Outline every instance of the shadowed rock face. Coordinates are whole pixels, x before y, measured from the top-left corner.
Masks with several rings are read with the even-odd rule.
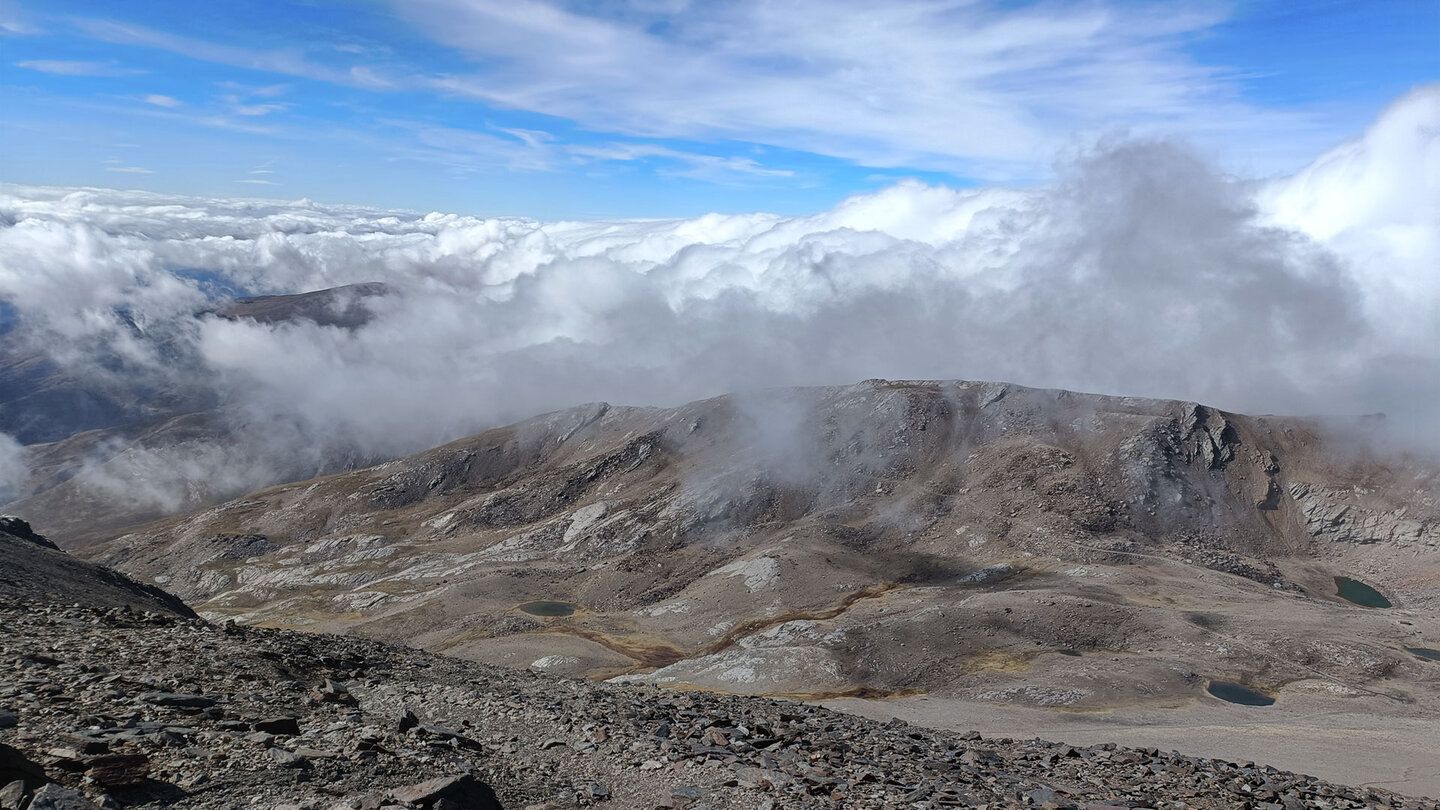
[[[1427,611],[1436,601],[1434,473],[1330,453],[1311,422],[1234,415],[1192,403],[1083,395],[993,383],[872,381],[847,387],[771,391],[713,399],[666,410],[589,405],[540,417],[368,469],[263,490],[217,507],[159,522],[87,552],[93,558],[160,583],[211,616],[369,635],[511,666],[769,694],[890,694],[923,691],[992,701],[1070,708],[1201,699],[1206,678],[1304,690],[1317,685],[1366,695],[1434,690],[1406,647],[1440,631]],[[1360,544],[1332,531],[1337,503],[1360,497],[1367,515],[1408,508],[1405,527]],[[1353,571],[1395,597],[1395,612],[1366,611],[1335,598],[1332,577]],[[516,608],[535,599],[576,604],[568,617],[533,616]],[[1305,493],[1324,491],[1328,522],[1318,521]]]
[[[0,517],[0,598],[31,604],[74,604],[103,608],[127,606],[132,609],[192,618],[194,613],[178,599],[154,586],[137,582],[118,572],[74,558],[43,537],[34,533],[25,521],[9,516]]]

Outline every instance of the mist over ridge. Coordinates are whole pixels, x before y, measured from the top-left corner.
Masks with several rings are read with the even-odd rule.
[[[657,221],[556,222],[378,211],[317,203],[184,198],[138,192],[8,186],[0,190],[0,298],[15,315],[0,320],[9,345],[46,358],[68,375],[149,398],[222,405],[234,442],[190,448],[185,461],[132,455],[131,478],[94,470],[94,486],[134,487],[161,503],[198,478],[218,476],[236,492],[271,482],[286,469],[407,453],[537,413],[588,401],[666,405],[754,387],[847,383],[871,377],[991,379],[1115,394],[1183,398],[1249,412],[1390,413],[1409,437],[1432,440],[1440,373],[1440,86],[1430,84],[1396,101],[1361,138],[1335,148],[1294,177],[1262,182],[1224,176],[1184,144],[1160,140],[1108,139],[1062,167],[1054,185],[1035,189],[956,189],[907,181],[802,218],[752,213]],[[232,296],[294,293],[381,281],[391,292],[364,300],[374,317],[353,329],[304,321],[269,323],[204,314]],[[0,489],[16,487],[27,476],[25,453],[12,438],[0,435]]]

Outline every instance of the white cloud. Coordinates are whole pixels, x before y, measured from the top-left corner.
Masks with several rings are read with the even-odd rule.
[[[230,109],[235,114],[245,116],[262,116],[267,115],[273,112],[285,110],[289,105],[272,103],[270,104],[237,104]]]
[[[34,36],[44,33],[43,29],[31,21],[14,0],[0,0],[0,36]]]
[[[218,82],[218,86],[231,92],[231,94],[243,97],[266,98],[278,97],[288,92],[290,88],[288,84],[258,85],[251,85],[230,81]]]
[[[155,174],[154,170],[146,168],[133,166],[121,167],[112,166],[106,168],[107,171],[120,173],[141,174]]]
[[[748,141],[823,154],[871,166],[937,170],[1001,182],[1040,177],[1057,150],[1121,128],[1139,135],[1180,132],[1201,143],[1242,149],[1254,171],[1292,170],[1335,134],[1301,110],[1258,107],[1243,100],[1242,76],[1221,66],[1203,66],[1187,52],[1190,43],[1224,21],[1232,6],[1217,0],[1178,0],[1144,3],[1039,3],[831,0],[697,4],[646,3],[600,4],[589,14],[539,0],[392,0],[396,13],[437,42],[486,67],[473,73],[434,74],[395,62],[336,66],[310,60],[299,50],[268,51],[210,42],[109,20],[78,20],[81,31],[104,41],[158,48],[198,59],[376,91],[426,91],[567,118],[591,130],[637,137]],[[741,163],[716,169],[712,161],[682,171],[699,176],[753,174]],[[268,105],[250,104],[233,114],[274,112]],[[464,150],[481,153],[507,147],[493,144]]]
[[[37,27],[15,19],[0,19],[0,34],[11,36],[31,36],[43,33],[43,30]]]
[[[14,63],[18,67],[31,70],[59,75],[83,77],[118,77],[142,74],[147,71],[123,68],[110,63],[87,61],[49,60],[27,60]]]
[[[171,108],[183,106],[183,102],[177,99],[167,95],[157,94],[149,94],[143,97],[143,101],[150,104],[162,107]]]
[[[274,135],[277,130],[271,127],[255,125],[241,121],[235,121],[222,115],[207,115],[195,117],[186,116],[182,119],[199,125],[256,135]]]
[[[872,3],[859,0],[815,0],[778,4],[756,0],[598,17],[535,0],[501,3],[466,0],[409,0],[394,8],[436,40],[487,64],[485,73],[434,77],[432,87],[496,104],[561,116],[598,130],[650,137],[735,138],[818,152],[872,165],[934,168],[993,178],[1029,174],[1074,134],[1127,126],[1139,131],[1178,130],[1195,137],[1230,136],[1241,126],[1258,139],[1277,139],[1307,124],[1299,117],[1247,107],[1221,71],[1200,65],[1185,53],[1187,39],[1224,20],[1224,6],[1202,2],[1114,8],[1104,4]]]
[[[1156,140],[1108,141],[1082,155],[1046,189],[958,189],[907,181],[810,216],[718,215],[667,221],[542,222],[240,199],[195,199],[140,192],[0,187],[0,256],[0,295],[19,310],[40,344],[67,368],[101,367],[91,347],[103,345],[178,386],[206,386],[238,412],[241,440],[267,452],[399,454],[546,410],[591,400],[660,405],[753,386],[846,383],[870,377],[996,379],[1121,394],[1170,396],[1261,412],[1388,412],[1409,416],[1433,437],[1440,397],[1440,255],[1432,206],[1440,199],[1440,85],[1399,101],[1367,134],[1293,178],[1264,185],[1234,180],[1180,145]],[[253,294],[295,292],[382,280],[397,293],[372,301],[376,319],[358,330],[190,318],[206,301],[199,285],[168,272],[177,267],[212,273]]]
[[[484,132],[387,118],[379,123],[404,131],[410,139],[398,145],[390,143],[385,144],[397,157],[436,164],[456,173],[480,171],[498,166],[524,171],[553,171],[564,158],[551,143],[523,132]]]
[[[632,161],[657,158],[678,162],[683,167],[661,172],[716,182],[729,182],[745,176],[752,178],[770,178],[793,177],[794,171],[767,168],[750,158],[739,156],[718,156],[687,152],[653,144],[637,143],[611,143],[598,145],[571,145],[565,148],[568,153],[580,158],[604,161]]]
[[[1362,136],[1337,146],[1292,177],[1266,185],[1258,197],[1270,223],[1298,231],[1376,269],[1367,287],[1366,306],[1370,319],[1391,321],[1392,351],[1400,355],[1415,352],[1410,336],[1423,331],[1440,307],[1435,270],[1440,267],[1440,95],[1440,84],[1417,88],[1392,104]],[[1393,320],[1407,317],[1413,322],[1403,326]]]
[[[793,171],[769,168],[749,157],[715,155],[686,151],[652,143],[616,142],[593,144],[563,143],[547,132],[524,129],[498,129],[493,132],[483,132],[391,119],[380,123],[406,131],[414,140],[413,144],[386,146],[400,157],[437,164],[459,173],[484,170],[498,166],[520,171],[550,171],[595,163],[650,161],[658,163],[657,173],[703,180],[709,182],[734,184],[794,176]]]
[[[257,117],[288,109],[290,104],[277,102],[251,103],[238,94],[226,94],[219,97],[231,114],[250,117]]]
[[[76,19],[75,23],[80,30],[92,38],[111,43],[157,48],[201,60],[253,70],[261,70],[350,86],[383,89],[390,86],[389,80],[366,72],[334,68],[309,61],[296,51],[261,51],[233,45],[217,43],[171,34],[142,26],[102,19]]]
[[[261,179],[239,179],[234,182],[245,184],[262,185],[271,186],[278,185],[278,183],[269,180]]]

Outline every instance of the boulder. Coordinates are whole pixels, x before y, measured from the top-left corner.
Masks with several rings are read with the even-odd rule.
[[[30,803],[28,810],[102,810],[99,806],[88,799],[79,791],[62,787],[54,784],[50,784],[43,787],[36,792]]]

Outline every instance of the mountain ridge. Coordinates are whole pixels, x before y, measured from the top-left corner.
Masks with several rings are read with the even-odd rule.
[[[1095,709],[1136,700],[1191,701],[1204,674],[1279,687],[1333,678],[1357,694],[1408,690],[1424,672],[1403,651],[1406,633],[1440,633],[1413,615],[1435,604],[1437,517],[1411,487],[1434,487],[1434,470],[1329,455],[1313,421],[1236,415],[1193,403],[1080,394],[995,383],[869,381],[851,386],[752,392],[663,409],[592,404],[555,412],[366,469],[273,487],[191,515],[175,516],[82,553],[165,585],[216,618],[368,635],[486,661],[596,678],[617,676],[756,694],[938,693]],[[1336,575],[1369,580],[1408,613],[1411,631],[1336,596]],[[1103,676],[1084,689],[1059,689],[1067,651],[1120,660],[1092,663]],[[1214,647],[1222,624],[1251,639],[1196,658],[1186,649]],[[534,616],[520,607],[533,601],[566,603],[568,616]],[[1336,651],[1316,654],[1303,640],[1318,632]]]

